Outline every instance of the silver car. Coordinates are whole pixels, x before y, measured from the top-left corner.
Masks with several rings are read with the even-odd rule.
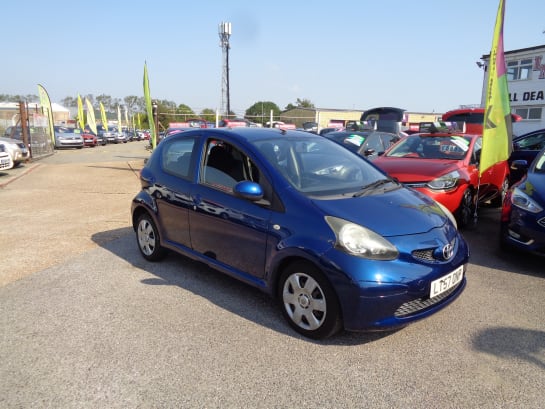
[[[62,126],[55,126],[55,148],[66,148],[71,147],[81,149],[84,145],[81,129]]]
[[[10,154],[13,163],[13,167],[15,167],[26,161],[30,158],[30,154],[29,150],[22,141],[10,138],[0,137],[0,142],[4,145],[6,150]]]
[[[7,170],[12,168],[13,166],[13,162],[10,155],[7,151],[6,146],[2,143],[0,143],[0,171],[3,170]]]

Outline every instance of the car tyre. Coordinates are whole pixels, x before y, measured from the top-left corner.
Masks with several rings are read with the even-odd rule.
[[[158,261],[164,258],[167,254],[167,250],[161,246],[158,230],[153,220],[149,214],[145,213],[139,217],[136,230],[136,236],[139,249],[144,258],[150,261]]]
[[[278,289],[278,300],[283,315],[293,329],[304,336],[314,339],[323,339],[333,335],[342,329],[342,322],[339,303],[336,294],[331,285],[317,268],[308,262],[293,262],[281,273]]]
[[[503,182],[501,188],[500,194],[496,197],[491,200],[491,206],[496,207],[501,207],[503,203],[503,201],[506,195],[510,185],[508,176],[506,177]]]
[[[460,227],[463,228],[468,228],[475,224],[475,202],[473,193],[471,189],[468,188],[464,191],[460,205],[456,213],[456,218]]]

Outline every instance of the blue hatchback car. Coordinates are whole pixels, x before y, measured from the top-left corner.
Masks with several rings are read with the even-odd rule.
[[[385,330],[401,327],[439,311],[459,296],[465,287],[469,250],[450,213],[441,205],[424,195],[404,187],[363,158],[327,138],[307,132],[252,128],[197,129],[177,134],[165,139],[152,153],[140,175],[142,188],[132,201],[132,221],[141,255],[149,261],[161,260],[170,250],[205,263],[211,267],[267,292],[276,299],[284,316],[293,329],[307,337],[318,339],[330,336],[343,329],[350,331]]]
[[[508,192],[504,200],[502,209],[500,243],[505,248],[515,248],[540,255],[545,256],[545,147],[537,155],[530,164],[524,159],[515,160],[511,166],[525,175],[521,180],[514,184]]]

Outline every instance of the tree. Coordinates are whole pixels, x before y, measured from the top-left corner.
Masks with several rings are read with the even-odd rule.
[[[295,108],[315,108],[314,104],[309,100],[307,99],[303,99],[297,98],[296,105],[291,104],[291,103],[286,106],[285,109],[286,110],[294,109]]]
[[[200,117],[206,121],[214,123],[216,119],[216,114],[214,110],[210,108],[204,108],[200,113]]]
[[[273,112],[273,117],[278,117],[280,114],[280,109],[275,103],[268,101],[261,101],[257,102],[247,109],[245,113],[245,118],[253,122],[259,123],[263,125],[270,120],[270,115],[271,109]]]

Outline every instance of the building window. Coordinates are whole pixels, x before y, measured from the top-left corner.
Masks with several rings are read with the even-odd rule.
[[[515,61],[507,62],[507,77],[508,81],[519,80],[525,80],[530,79],[530,74],[532,70],[533,64],[532,59],[524,59]]]
[[[521,116],[523,120],[541,120],[542,116],[542,108],[540,107],[517,107],[514,113]]]

